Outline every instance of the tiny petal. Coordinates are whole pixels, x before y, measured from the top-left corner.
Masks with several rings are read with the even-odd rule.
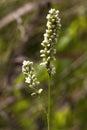
[[[51,58],[50,55],[47,59],[48,62]]]
[[[47,44],[47,47],[50,47],[50,44]]]
[[[47,27],[51,29],[52,27],[51,23],[49,22],[47,22]]]
[[[59,10],[57,10],[56,13],[57,15],[59,12]]]
[[[53,53],[56,54],[56,49],[55,50],[54,48]]]
[[[42,41],[41,45],[45,47],[45,45]]]
[[[56,19],[52,19],[52,22],[56,21],[54,20]]]
[[[29,87],[32,88],[34,86],[30,84],[29,83]]]
[[[51,13],[55,12],[55,9],[52,9],[48,12]]]
[[[46,62],[41,63],[39,64],[45,68],[46,66]]]
[[[56,60],[56,59],[53,55],[52,58],[55,62]]]
[[[50,18],[50,14],[49,13],[46,17],[48,20]]]
[[[38,81],[35,83],[38,85],[41,83]]]
[[[35,86],[35,82],[34,83],[33,81],[32,86]]]
[[[38,91],[38,94],[41,94],[43,90],[41,87]]]
[[[30,95],[33,96],[37,94],[34,92]]]
[[[51,75],[52,73],[54,75],[56,72],[55,67],[52,67]]]
[[[47,53],[48,55],[50,52],[50,50],[48,50]]]
[[[41,54],[40,57],[45,57],[45,54]]]
[[[48,34],[46,33],[45,32],[44,37],[48,37]]]
[[[35,78],[35,74],[33,74],[32,77],[32,79]]]
[[[22,71],[24,74],[25,69],[23,65],[22,67]]]
[[[40,53],[44,53],[44,50],[40,50]]]
[[[30,77],[26,77],[25,80],[26,83],[30,84],[31,80]]]
[[[29,62],[24,60],[23,63],[23,64],[25,67],[28,63]]]

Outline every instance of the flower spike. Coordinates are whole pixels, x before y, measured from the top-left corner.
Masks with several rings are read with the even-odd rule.
[[[36,86],[41,82],[37,81],[36,75],[34,73],[33,62],[27,61],[24,60],[23,63],[22,67],[22,71],[25,76],[25,81],[28,85],[29,87],[35,90],[34,94],[40,94],[42,91],[42,89],[37,90],[35,87]],[[33,95],[33,94],[34,93],[30,94]]]
[[[55,73],[55,68],[52,64],[51,66],[51,61],[54,60],[56,60],[54,54],[55,56],[56,50],[54,47],[55,47],[55,43],[57,42],[57,33],[61,26],[60,21],[59,15],[59,11],[54,9],[51,9],[49,12],[49,13],[46,18],[47,18],[47,26],[46,24],[47,28],[47,29],[44,35],[44,39],[41,44],[43,46],[43,50],[40,50],[40,57],[42,57],[43,61],[40,65],[41,65],[47,68],[47,70],[49,74],[50,75]]]

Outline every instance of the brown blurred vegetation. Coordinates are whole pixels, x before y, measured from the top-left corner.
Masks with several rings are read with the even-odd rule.
[[[39,52],[41,48],[40,44],[43,39],[43,35],[45,31],[46,27],[46,16],[50,8],[55,8],[60,10],[60,15],[62,27],[59,33],[58,43],[56,45],[57,52],[56,57],[57,59],[55,63],[56,69],[56,73],[52,80],[51,95],[51,105],[52,111],[51,109],[52,115],[51,120],[52,130],[87,130],[87,100],[86,102],[87,94],[87,0],[42,0],[44,1],[38,0],[0,0],[0,130],[47,130],[46,116],[44,115],[43,107],[47,108],[47,76],[44,70],[38,66],[41,60],[39,56]],[[38,78],[41,81],[40,86],[44,90],[40,98],[35,96],[31,98],[31,91],[24,82],[24,78],[21,71],[22,61],[25,59],[34,61],[34,65],[36,69]]]

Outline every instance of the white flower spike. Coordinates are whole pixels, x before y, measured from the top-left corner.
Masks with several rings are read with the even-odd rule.
[[[51,9],[49,12],[49,13],[46,18],[47,18],[47,26],[46,33],[44,35],[44,39],[41,44],[43,47],[43,48],[40,52],[40,57],[42,57],[43,61],[43,62],[39,64],[43,66],[46,68],[47,68],[47,70],[49,74],[50,75],[55,73],[55,68],[52,64],[51,66],[51,61],[54,60],[56,60],[54,54],[55,56],[56,50],[54,47],[55,47],[55,43],[57,42],[57,35],[58,31],[60,28],[61,27],[59,15],[59,10]]]
[[[39,94],[43,91],[40,91],[40,89],[38,90],[34,87],[36,86],[41,82],[37,81],[36,75],[34,73],[33,62],[27,61],[24,60],[23,63],[22,67],[22,71],[25,76],[25,81],[28,85],[28,86],[34,90],[36,91],[33,93],[37,94]],[[41,90],[42,90],[42,89],[41,88]],[[38,93],[38,92],[39,92],[40,93]],[[32,95],[33,95],[33,94],[32,93]]]

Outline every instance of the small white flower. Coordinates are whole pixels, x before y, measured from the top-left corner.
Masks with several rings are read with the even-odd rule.
[[[24,74],[25,69],[23,65],[22,67],[22,71]]]
[[[50,44],[47,44],[47,47],[50,47]]]
[[[49,21],[47,23],[47,27],[50,27],[52,23]]]
[[[32,88],[33,88],[33,85],[30,84],[29,87]]]
[[[30,95],[33,96],[37,94],[34,92]]]
[[[44,62],[40,63],[41,66],[45,68],[46,66],[46,62]]]
[[[45,32],[44,37],[48,37],[48,34],[46,33]]]
[[[51,58],[50,55],[47,59],[47,63]]]
[[[55,43],[57,42],[57,38],[54,39]]]
[[[38,90],[38,94],[42,94],[40,93],[44,90],[41,88]]]
[[[48,43],[49,40],[46,38],[43,40],[43,43]]]
[[[45,47],[45,45],[42,41],[41,45]]]
[[[31,65],[34,63],[29,61],[24,60],[23,62],[23,66],[26,66],[30,64]]]
[[[38,81],[36,81],[36,84],[39,85],[41,83]]]
[[[51,14],[55,12],[55,9],[50,9],[49,13]]]
[[[35,82],[33,82],[32,85],[35,86]]]
[[[50,18],[50,14],[48,14],[46,18],[49,19]]]
[[[56,54],[56,49],[55,50],[54,48],[53,53]]]
[[[44,53],[44,50],[40,50],[40,53]]]
[[[56,61],[56,59],[53,55],[52,57],[53,61]]]
[[[59,10],[56,10],[56,14],[60,13],[59,12]]]
[[[50,50],[48,50],[47,53],[48,55],[50,52]]]
[[[30,77],[26,77],[25,80],[26,83],[30,84],[31,80]]]
[[[46,33],[50,34],[52,31],[51,29],[47,30],[46,29]]]
[[[40,89],[36,92],[34,92],[30,95],[33,96],[37,94],[41,94],[43,90],[42,88]]]
[[[36,76],[33,80],[34,83],[35,81],[35,84],[37,79]]]
[[[26,66],[29,62],[24,60],[23,63],[24,66]]]
[[[55,67],[52,67],[51,75],[52,74],[53,76],[56,72],[56,71]]]
[[[41,54],[40,57],[45,57],[45,54]]]
[[[33,74],[32,77],[32,79],[35,78],[35,74]]]

